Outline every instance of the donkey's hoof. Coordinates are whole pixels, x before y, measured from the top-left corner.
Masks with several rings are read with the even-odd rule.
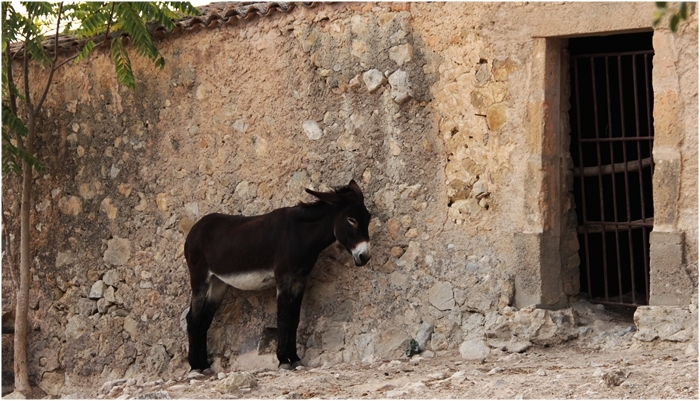
[[[205,375],[210,375],[214,373],[212,369],[211,368],[207,368],[203,370],[202,371],[201,373]]]
[[[302,368],[304,367],[303,363],[301,361],[297,361],[291,364],[291,369],[296,369],[301,367]]]
[[[205,377],[205,373],[204,375],[200,370],[201,369],[193,369],[186,375],[186,379],[201,379]]]
[[[281,363],[278,368],[280,370],[291,370],[293,369],[293,365],[288,363]]]

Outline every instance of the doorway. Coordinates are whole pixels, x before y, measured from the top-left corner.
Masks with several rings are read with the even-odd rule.
[[[569,39],[569,65],[571,89],[569,117],[571,129],[571,152],[574,180],[573,191],[577,212],[577,231],[580,247],[580,294],[591,302],[630,306],[647,305],[649,298],[649,236],[653,226],[652,178],[654,167],[652,152],[654,135],[653,117],[652,61],[654,53],[652,45],[652,32],[586,37]]]

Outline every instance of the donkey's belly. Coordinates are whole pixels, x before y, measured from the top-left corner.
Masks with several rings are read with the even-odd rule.
[[[275,286],[274,270],[262,270],[258,271],[240,273],[236,273],[228,275],[220,275],[216,274],[214,275],[227,284],[242,290],[260,290],[273,287]]]

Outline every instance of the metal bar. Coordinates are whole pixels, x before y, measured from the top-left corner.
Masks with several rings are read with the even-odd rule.
[[[581,123],[580,90],[578,82],[578,60],[573,60],[573,76],[576,104],[577,127],[578,141],[579,164],[583,167],[583,158],[581,130]],[[588,288],[589,298],[591,298],[592,285],[591,284],[590,254],[589,245],[589,236],[587,231],[587,227],[584,222],[582,227],[583,231],[586,267],[587,276],[586,274]],[[580,182],[582,210],[583,214],[583,220],[585,221],[587,217],[586,195],[584,182],[583,169],[581,169]]]
[[[622,143],[623,162],[625,163],[624,167],[625,197],[627,216],[627,221],[631,221],[631,208],[629,184],[629,170],[627,164],[627,143]],[[618,75],[619,85],[620,107],[620,119],[622,136],[626,137],[624,116],[625,117],[623,94],[622,67],[622,61],[621,57],[618,57]],[[634,251],[632,235],[632,230],[630,226],[628,226],[628,243],[630,260],[631,280],[634,290],[634,283],[635,279],[634,270]],[[642,166],[639,169],[641,175]],[[641,157],[638,153],[637,158]],[[637,131],[637,137],[640,135]]]
[[[590,58],[591,67],[592,93],[595,134],[596,138],[600,138],[599,131],[598,110],[596,84],[596,79],[594,58]],[[602,173],[600,142],[596,142],[596,147],[598,170],[598,182],[600,206],[601,220],[605,222],[605,208]],[[602,235],[603,267],[605,300],[609,300],[609,289],[608,274],[607,255],[606,236],[603,230]]]
[[[648,136],[654,137],[654,129],[652,121],[653,109],[651,104],[650,87],[650,83],[651,77],[648,66],[649,66],[648,55],[644,55],[645,67],[645,88],[647,111]],[[643,233],[644,251],[644,263],[645,269],[644,273],[646,294],[646,299],[649,303],[650,294],[649,271],[650,273],[648,256],[647,250],[649,249],[649,243],[645,230]],[[653,142],[649,140],[649,149],[650,155],[653,155]],[[650,169],[652,177],[654,173],[654,165],[653,162]],[[643,173],[640,170],[640,175]]]
[[[601,138],[587,138],[582,140],[582,142],[635,142],[643,140],[653,141],[655,137],[651,136],[646,136],[644,137],[623,137]]]
[[[637,137],[641,136],[640,133],[639,112],[638,95],[637,72],[636,63],[636,56],[632,56],[632,76],[633,84],[634,102],[635,124],[635,132]],[[644,187],[643,184],[643,172],[641,169],[638,174],[640,187],[640,198],[641,202],[642,220],[645,221]],[[637,302],[634,298],[636,293],[636,284],[634,278],[635,277],[634,270],[634,263],[630,263],[630,267],[632,272],[633,281],[632,279],[633,302]],[[636,143],[637,151],[637,157],[641,159],[641,144],[638,140]],[[632,250],[629,251],[632,255]]]
[[[626,174],[631,171],[637,171],[652,165],[654,160],[650,157],[644,159],[631,161],[627,162],[617,163],[610,165],[602,165],[602,174],[607,175],[624,172]],[[594,166],[583,168],[583,176],[588,177],[598,175],[598,168]],[[579,167],[574,167],[573,171],[575,175],[580,175]]]
[[[593,233],[610,232],[620,228],[621,227],[627,230],[631,239],[632,230],[637,229],[653,228],[653,224],[646,223],[624,222],[616,223],[590,222],[586,222],[586,228],[588,233]],[[583,234],[583,225],[576,228],[578,234]],[[633,249],[631,245],[629,249]]]
[[[585,224],[598,226],[602,225],[609,226],[613,226],[618,225],[616,226],[635,227],[653,227],[653,219],[649,218],[644,221],[640,220],[621,222],[594,221],[584,221]]]
[[[631,233],[635,229],[648,229],[654,227],[621,224],[617,225],[598,225],[592,224],[586,228],[589,234],[594,234],[606,232],[613,232],[620,228]],[[583,230],[577,227],[577,233],[582,235]]]
[[[646,228],[642,230],[643,244],[643,257],[645,269],[644,272],[646,296],[646,301],[648,304],[650,297],[650,291],[649,276],[650,272],[649,263],[649,253],[650,249],[649,238],[650,233],[653,228]]]
[[[653,213],[647,217],[645,186],[648,187],[648,171],[654,172],[653,147],[653,97],[650,74],[652,66],[650,60],[654,54],[653,50],[630,52],[604,53],[571,56],[574,93],[576,104],[579,165],[572,169],[574,176],[579,178],[582,198],[581,204],[583,211],[582,224],[577,227],[577,233],[583,235],[589,298],[592,302],[628,306],[637,306],[648,303],[650,290],[649,281],[649,233],[654,227]],[[598,177],[598,186],[600,201],[600,221],[589,221],[586,199],[585,177]],[[617,297],[613,292],[611,300],[611,279],[608,263],[608,245],[606,232],[615,234],[615,252],[618,284],[612,291],[619,291]],[[582,69],[587,67],[581,63],[590,63],[590,83],[592,90],[592,109],[584,108],[585,116],[581,115],[581,97],[589,96],[587,90],[581,93],[582,77],[585,87],[589,84]],[[613,116],[614,110],[614,65],[617,61],[617,73],[619,101],[620,136],[614,136]],[[630,282],[624,281],[622,255],[625,245],[621,243],[621,234],[626,231],[628,236]],[[584,146],[588,143],[596,145],[597,165],[591,165],[590,156],[585,164],[583,156]],[[591,242],[601,237],[602,264],[597,257],[591,261]],[[640,199],[636,199],[637,194],[630,194],[631,175],[638,172]],[[623,205],[617,186],[620,177],[616,174],[623,174],[625,193],[625,214],[619,210]],[[585,120],[587,126],[592,117],[594,128],[587,137],[580,130]],[[641,235],[644,271],[640,272],[640,257],[635,250],[639,245]],[[608,146],[610,164],[603,165],[602,146]],[[647,134],[642,131],[642,111],[646,105]],[[601,78],[604,69],[605,78],[605,98],[598,98],[599,91],[603,90]],[[612,181],[612,206],[606,198],[607,186]],[[604,133],[600,123],[605,123],[602,106],[607,108],[607,125]],[[641,82],[639,62],[643,62],[644,89],[640,88]],[[592,264],[596,274],[602,273],[602,283],[599,277],[591,278]],[[593,290],[593,283],[602,284],[604,291]],[[649,152],[646,156],[640,153],[647,145]],[[638,99],[643,89],[646,99]],[[641,216],[637,217],[637,209],[641,204]],[[606,206],[613,208],[611,213],[606,213]],[[631,88],[628,81],[631,73]],[[630,112],[626,113],[626,102]],[[601,67],[600,74],[595,67]],[[631,288],[631,293],[623,294]],[[596,188],[589,185],[588,190]]]
[[[622,264],[620,258],[619,226],[615,225],[613,227],[615,233],[616,257],[617,263],[618,285],[620,301],[622,302],[622,296],[623,292],[622,283]],[[610,92],[609,58],[605,57],[606,92],[607,106],[608,127],[612,127],[611,99]],[[610,174],[612,181],[613,203],[614,221],[618,222],[617,196],[616,181],[616,174]],[[610,160],[612,166],[614,166],[615,157],[614,156],[613,142],[609,142]],[[627,164],[625,161],[624,165],[624,169],[627,170]],[[614,172],[614,167],[612,169]]]
[[[589,298],[596,303],[609,305],[624,306],[633,307],[646,306],[646,303],[632,303],[622,302],[608,301],[595,299]]]
[[[575,55],[571,57],[575,58],[573,59],[584,58],[602,57],[609,56],[621,56],[638,55],[642,54],[647,55],[649,54],[654,55],[654,50],[641,50],[639,51],[617,52],[590,53],[588,54]]]

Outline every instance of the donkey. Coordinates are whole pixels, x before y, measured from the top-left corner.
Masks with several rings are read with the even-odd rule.
[[[184,253],[189,270],[192,295],[189,311],[186,316],[189,345],[188,361],[192,369],[204,370],[210,366],[207,360],[207,332],[229,286],[244,290],[259,290],[276,286],[278,339],[276,353],[280,369],[293,369],[302,364],[296,350],[296,334],[299,322],[302,299],[307,278],[321,252],[337,240],[352,255],[355,265],[363,267],[371,258],[368,228],[371,216],[364,204],[363,192],[352,179],[348,185],[328,192],[305,191],[318,199],[312,203],[299,202],[297,206],[280,208],[266,214],[254,216],[207,214],[192,227],[186,239]]]

